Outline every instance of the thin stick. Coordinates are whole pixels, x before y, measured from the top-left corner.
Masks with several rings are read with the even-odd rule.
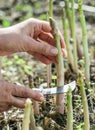
[[[88,47],[87,33],[85,18],[82,7],[82,0],[78,0],[78,7],[79,5],[78,9],[79,9],[80,20],[82,28],[82,35],[83,47],[84,53],[85,67],[85,75],[87,84],[89,84],[90,78],[90,61]]]
[[[58,29],[56,23],[54,19],[50,18],[49,21],[50,19],[50,23],[52,30],[56,45],[57,49],[58,49],[57,62],[56,66],[57,70],[57,86],[60,87],[64,86],[64,69],[63,58],[61,48],[60,42],[60,38],[58,33]],[[64,112],[64,94],[58,94],[56,97],[56,106],[57,104],[56,112],[63,114]]]

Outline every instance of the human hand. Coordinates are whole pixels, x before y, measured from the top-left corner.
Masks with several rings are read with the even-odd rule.
[[[1,80],[0,81],[0,112],[6,111],[12,107],[13,106],[21,108],[24,108],[25,106],[25,102],[27,98],[31,98],[38,101],[43,101],[44,99],[42,94],[40,93],[35,92],[29,88],[25,88],[11,83]]]
[[[58,52],[56,48],[53,46],[55,46],[55,42],[53,37],[51,33],[51,28],[48,22],[43,21],[31,18],[25,21],[15,25],[8,28],[2,29],[0,31],[0,55],[7,55],[18,52],[26,52],[32,55],[38,59],[42,62],[46,64],[48,64],[52,62],[56,62],[56,56]],[[60,32],[59,33],[62,49],[63,55],[65,55],[66,54],[64,49],[65,47],[64,41],[62,36]]]

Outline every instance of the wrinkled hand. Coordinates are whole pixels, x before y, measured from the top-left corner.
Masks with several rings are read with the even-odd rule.
[[[51,33],[51,28],[48,22],[43,21],[31,18],[25,21],[15,25],[8,28],[0,29],[0,55],[7,55],[18,52],[26,52],[32,55],[42,62],[46,64],[48,64],[52,62],[56,62],[56,56],[58,52],[56,48],[54,47],[55,43],[54,39]],[[64,47],[65,47],[64,41],[62,36],[60,32],[59,33],[62,49],[63,55],[65,55]]]
[[[25,106],[25,102],[27,98],[31,98],[38,101],[43,101],[44,99],[42,94],[35,92],[32,90],[28,88],[25,88],[11,83],[5,82],[7,81],[0,80],[0,112],[6,111],[12,107],[13,106],[21,108],[24,108]]]

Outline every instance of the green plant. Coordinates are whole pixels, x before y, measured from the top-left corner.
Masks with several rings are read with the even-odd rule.
[[[4,18],[2,22],[2,26],[5,27],[9,27],[11,24],[12,23],[8,20]]]
[[[61,48],[60,42],[60,38],[58,33],[58,29],[55,21],[53,18],[48,19],[50,20],[50,23],[52,30],[56,45],[56,47],[58,50],[57,61],[56,65],[57,73],[57,86],[60,87],[64,86],[64,69],[63,58]],[[56,97],[56,112],[63,114],[64,112],[64,94],[57,94]]]
[[[78,82],[80,89],[82,100],[83,107],[84,111],[84,130],[90,130],[90,126],[89,117],[89,111],[88,106],[87,97],[85,91],[85,86],[83,77],[85,77],[81,74],[80,73],[78,80]]]
[[[22,125],[22,130],[29,130],[30,120],[31,106],[31,100],[29,99],[27,99],[25,104],[24,117]]]
[[[78,73],[78,69],[77,58],[77,50],[76,37],[76,30],[75,17],[75,13],[74,4],[74,0],[70,0],[71,2],[71,8],[72,12],[71,10],[72,17],[71,24],[72,22],[71,26],[72,24],[71,29],[72,33],[71,31],[73,42],[73,50],[74,64],[74,70],[77,74]]]
[[[89,85],[90,77],[90,62],[89,55],[88,46],[87,33],[86,25],[85,18],[82,7],[82,0],[78,0],[78,6],[80,18],[80,20],[82,28],[82,39],[84,54],[85,68],[85,76],[87,85]]]
[[[67,130],[73,130],[73,113],[72,100],[72,90],[69,88],[67,95]]]
[[[84,123],[80,123],[76,128],[78,130],[83,130]]]
[[[64,33],[64,39],[66,44],[67,54],[68,59],[67,57],[68,60],[68,65],[69,63],[74,71],[74,66],[73,62],[74,62],[72,53],[69,41],[68,30],[68,25],[67,24],[68,20],[66,19],[66,15],[65,10],[63,10],[62,17],[62,22]]]
[[[51,83],[51,77],[52,79],[51,74],[51,65],[47,65],[47,86],[49,87]],[[49,0],[49,8],[48,15],[49,17],[53,17],[53,0]]]

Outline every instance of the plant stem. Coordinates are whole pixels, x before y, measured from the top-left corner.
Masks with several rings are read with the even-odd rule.
[[[22,125],[22,130],[29,130],[30,120],[31,106],[31,100],[29,99],[27,99],[25,104],[24,117]]]
[[[73,130],[73,114],[72,101],[72,90],[69,88],[67,95],[67,130]]]
[[[73,70],[74,70],[73,62],[74,64],[73,60],[73,57],[70,46],[68,33],[67,20],[66,22],[67,18],[66,20],[66,14],[64,10],[63,9],[62,21],[64,33],[64,37],[66,45],[67,52],[68,60],[69,64],[71,65]]]
[[[34,100],[33,101],[34,114],[36,115],[39,115],[39,102]]]
[[[34,112],[34,108],[31,104],[31,108],[30,119],[30,130],[37,130],[35,123]],[[38,103],[38,102],[37,101],[37,103]]]
[[[52,78],[51,73],[51,65],[47,65],[47,87],[49,87],[51,83],[51,76]],[[49,13],[48,11],[49,17],[51,17],[53,16],[53,0],[49,0]]]
[[[56,45],[56,46],[58,50],[57,61],[56,65],[57,71],[57,86],[59,87],[63,87],[64,85],[64,69],[63,58],[61,48],[60,42],[60,38],[58,33],[58,29],[56,23],[54,19],[50,18],[49,21],[50,19],[50,23],[52,30]],[[57,104],[56,112],[63,114],[64,112],[64,94],[57,94],[56,99],[56,106]]]
[[[52,75],[51,74],[51,65],[47,65],[47,87],[50,87]]]
[[[71,12],[69,4],[70,3],[69,0],[65,0],[65,8],[66,14],[68,19],[69,25],[71,32],[72,33],[72,24],[71,19],[72,21],[71,16]],[[71,35],[72,35],[72,34],[71,34]]]
[[[90,130],[90,126],[89,117],[89,113],[88,106],[87,97],[85,91],[84,83],[83,78],[81,75],[78,79],[78,84],[79,82],[80,89],[82,100],[84,112],[84,130]]]
[[[71,28],[72,32],[71,35],[72,33],[73,45],[73,49],[74,63],[74,69],[77,74],[78,70],[77,59],[77,48],[76,39],[76,35],[75,22],[75,13],[74,4],[74,0],[71,0],[71,4],[72,14],[72,21],[71,19],[72,23],[72,30]]]
[[[80,18],[80,20],[82,28],[82,35],[83,47],[84,53],[85,67],[85,75],[87,84],[89,84],[90,78],[90,66],[89,68],[90,64],[89,54],[88,47],[87,34],[87,32],[85,18],[82,7],[82,0],[78,0],[78,6]]]
[[[49,17],[52,17],[53,15],[53,0],[49,0]]]
[[[38,101],[32,100],[33,103],[34,113],[36,115],[40,114],[39,113],[39,105]],[[31,77],[29,77],[29,87],[32,88],[34,87],[34,84],[32,80],[31,82]]]

